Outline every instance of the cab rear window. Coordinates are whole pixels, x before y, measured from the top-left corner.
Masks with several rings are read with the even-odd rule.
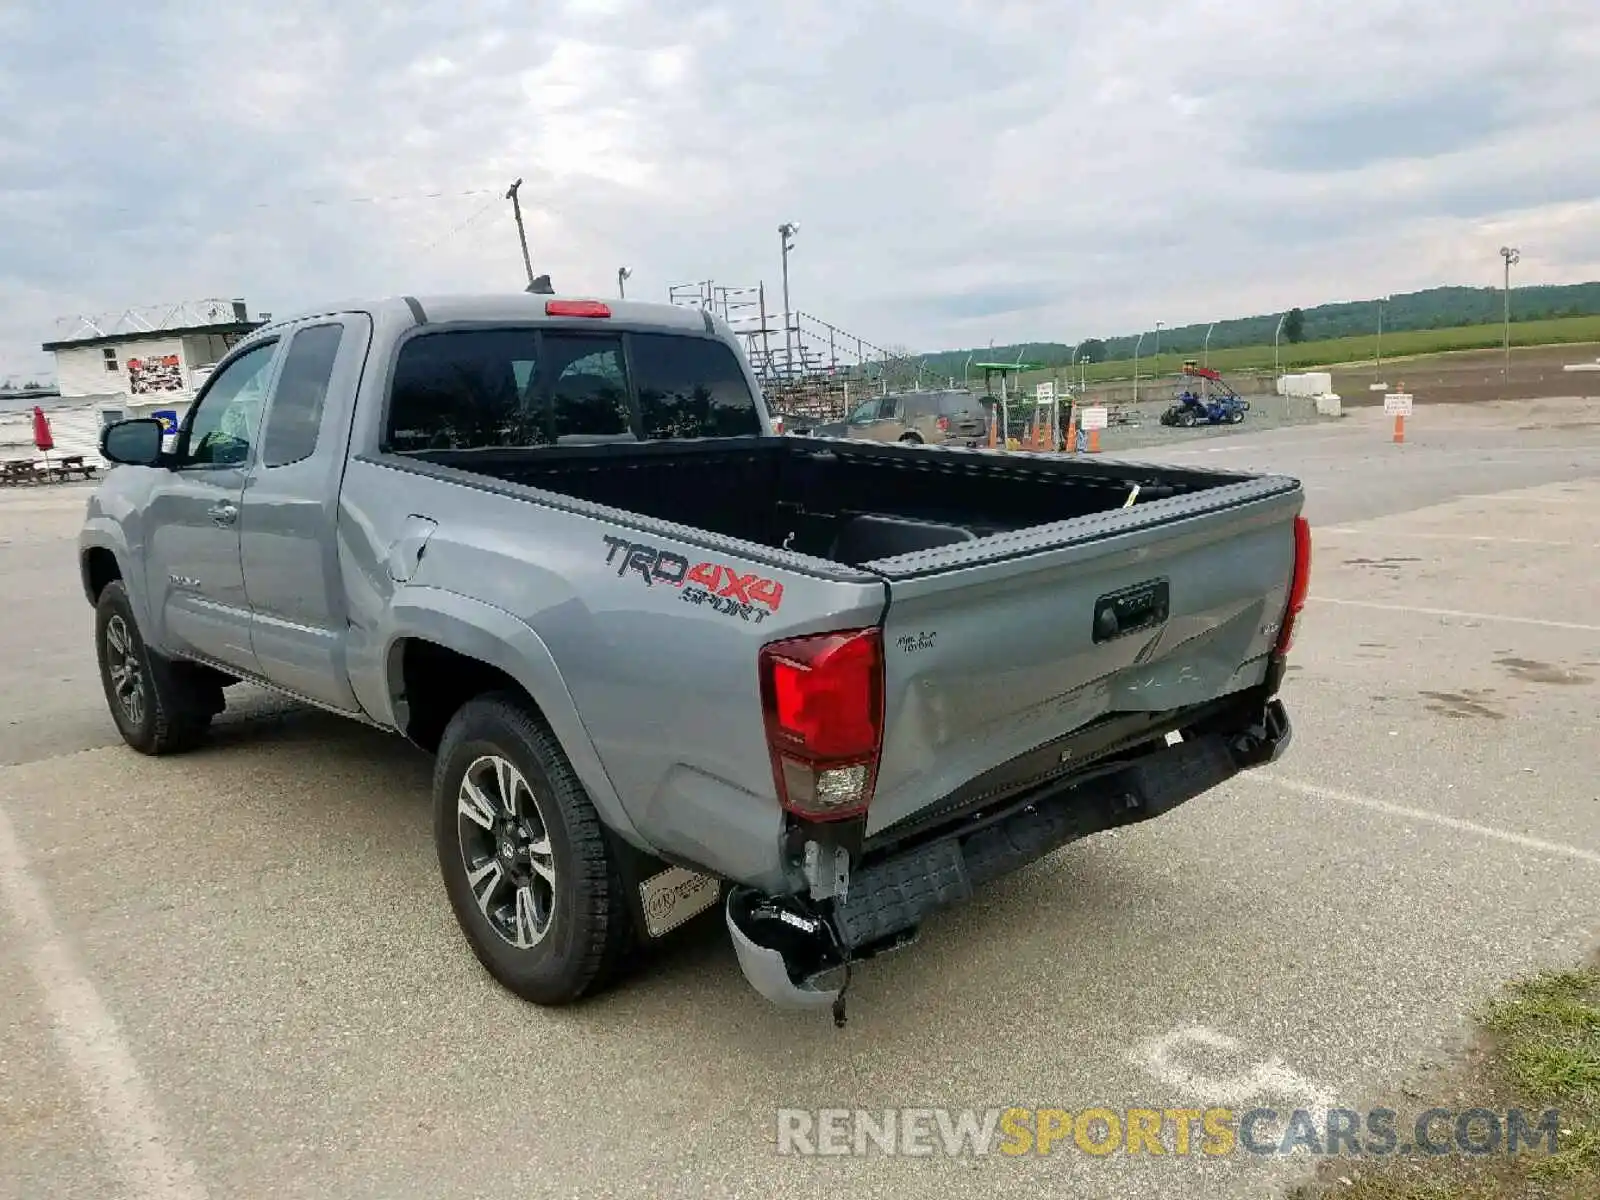
[[[762,432],[757,407],[736,355],[721,341],[675,334],[574,332],[528,328],[429,331],[409,339],[400,349],[391,386],[385,443],[393,451],[524,448],[630,435],[646,440],[757,435]]]

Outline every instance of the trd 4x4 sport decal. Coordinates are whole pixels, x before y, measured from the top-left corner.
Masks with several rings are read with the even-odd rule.
[[[769,613],[776,613],[782,603],[783,584],[752,573],[746,574],[726,565],[710,562],[692,563],[683,555],[607,534],[602,540],[608,548],[607,564],[616,566],[619,578],[636,572],[648,587],[661,584],[682,589],[683,601],[710,606],[716,611],[760,624]]]

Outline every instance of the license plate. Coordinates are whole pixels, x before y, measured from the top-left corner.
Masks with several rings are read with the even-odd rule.
[[[719,879],[677,867],[672,867],[651,877],[639,885],[647,933],[654,938],[660,937],[716,903],[720,893]]]

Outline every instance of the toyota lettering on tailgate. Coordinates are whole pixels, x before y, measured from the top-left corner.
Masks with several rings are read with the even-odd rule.
[[[693,563],[685,556],[647,544],[605,534],[603,541],[608,550],[605,563],[616,568],[618,577],[636,575],[648,586],[664,585],[681,589],[683,601],[709,607],[720,613],[759,623],[781,606],[783,590],[781,582],[723,564],[708,561]]]

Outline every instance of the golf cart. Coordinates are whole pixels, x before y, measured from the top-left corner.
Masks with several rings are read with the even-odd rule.
[[[1162,425],[1184,427],[1200,425],[1233,424],[1241,423],[1250,405],[1213,369],[1200,366],[1193,360],[1185,360],[1182,373],[1188,381],[1159,419]]]

